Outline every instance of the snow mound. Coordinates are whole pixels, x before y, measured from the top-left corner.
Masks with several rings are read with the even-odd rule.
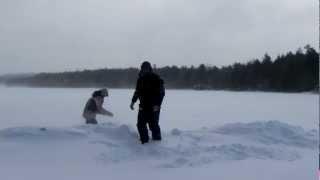
[[[89,149],[93,160],[102,164],[126,163],[134,161],[146,161],[153,162],[153,166],[163,168],[170,168],[202,166],[211,163],[215,163],[223,161],[235,161],[249,159],[255,159],[285,161],[294,161],[299,159],[303,156],[301,152],[307,148],[312,150],[317,144],[316,132],[312,131],[308,132],[301,128],[275,121],[267,122],[241,123],[228,124],[218,128],[209,128],[197,130],[186,131],[175,128],[170,132],[163,132],[163,141],[155,141],[142,145],[139,142],[136,129],[126,125],[119,125],[112,123],[107,123],[96,125],[84,125],[71,128],[48,128],[26,127],[12,128],[0,130],[0,142],[24,142],[32,144],[37,140],[41,146],[43,140],[47,141],[46,145],[55,139],[56,143],[60,141],[68,141],[67,145],[71,148],[78,147],[71,152],[76,152],[80,149]],[[79,155],[80,160],[84,155]],[[71,145],[77,142],[76,146]]]
[[[137,137],[132,131],[123,132],[129,136],[123,137],[112,136],[105,136],[102,126],[93,131],[98,132],[102,132],[98,129],[102,128],[103,135],[109,139],[94,140],[90,143],[104,147],[104,151],[97,155],[96,158],[99,162],[108,164],[111,163],[119,163],[131,161],[150,160],[158,162],[157,167],[166,168],[176,168],[186,166],[191,166],[191,167],[224,161],[232,161],[250,159],[268,159],[284,161],[293,161],[298,159],[302,156],[298,152],[290,148],[272,146],[272,147],[262,144],[253,143],[242,141],[208,131],[201,130],[199,131],[184,131],[177,129],[173,129],[170,133],[164,134],[164,139],[162,142],[152,141],[150,143],[143,145],[139,144]],[[121,134],[121,130],[117,133]]]
[[[215,133],[226,135],[232,135],[249,139],[268,145],[277,144],[281,144],[289,146],[295,146],[305,148],[317,148],[318,143],[317,136],[317,130],[306,131],[301,127],[297,126],[293,126],[288,124],[277,121],[267,121],[265,122],[239,123],[228,124],[214,130]]]
[[[87,134],[92,134],[101,135],[108,139],[125,140],[133,136],[136,136],[135,130],[127,125],[119,125],[112,123],[102,123],[104,124],[94,125],[85,125],[78,127],[81,129],[85,131],[86,131]]]

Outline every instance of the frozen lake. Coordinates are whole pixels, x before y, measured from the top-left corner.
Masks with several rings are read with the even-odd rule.
[[[108,177],[112,179],[145,179],[146,175],[156,180],[169,179],[182,179],[186,180],[201,179],[209,180],[214,179],[279,180],[288,179],[292,180],[315,179],[318,166],[318,131],[309,131],[318,128],[318,95],[307,93],[294,94],[253,92],[207,91],[179,90],[168,90],[164,102],[160,121],[162,126],[163,138],[162,142],[152,142],[142,145],[138,141],[137,131],[135,127],[137,112],[129,109],[133,89],[110,89],[110,97],[106,99],[105,108],[115,113],[115,118],[99,116],[99,125],[85,125],[81,115],[84,105],[94,89],[32,88],[16,88],[0,87],[0,112],[1,116],[0,127],[0,166],[2,179],[46,179],[50,180],[65,179],[75,179],[79,180],[92,179],[99,180]],[[143,170],[148,173],[136,173]]]
[[[319,99],[318,95],[309,93],[282,93],[248,92],[214,91],[173,90],[167,90],[162,109],[160,123],[163,130],[170,130],[174,128],[185,129],[196,129],[221,125],[226,123],[262,121],[276,120],[304,127],[308,129],[317,129],[319,118]],[[62,127],[78,125],[84,123],[81,114],[85,103],[92,93],[93,89],[87,88],[28,88],[6,87],[0,86],[0,112],[1,116],[0,129],[9,127],[26,126],[55,126]],[[115,118],[99,116],[97,121],[102,122],[108,121],[135,126],[136,120],[137,112],[129,109],[133,89],[110,89],[110,97],[105,100],[105,108],[115,113]],[[135,104],[137,109],[138,103]]]

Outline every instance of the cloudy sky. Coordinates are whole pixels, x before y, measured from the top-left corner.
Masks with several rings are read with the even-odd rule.
[[[32,72],[76,70],[110,67],[138,67],[143,60],[148,60],[157,66],[174,65],[197,65],[201,63],[220,66],[262,57],[266,51],[273,56],[302,47],[307,44],[318,47],[318,33],[319,11],[318,0],[243,0],[239,1],[231,0],[0,0],[0,74],[23,72]]]

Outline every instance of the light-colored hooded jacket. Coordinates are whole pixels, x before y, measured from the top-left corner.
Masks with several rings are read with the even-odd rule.
[[[104,115],[113,116],[113,114],[105,109],[103,108],[104,98],[105,97],[93,97],[89,99],[86,104],[83,113],[83,117],[87,120],[89,120],[96,119],[96,115],[99,114]]]

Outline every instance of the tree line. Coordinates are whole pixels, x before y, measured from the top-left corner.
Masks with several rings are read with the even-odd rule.
[[[303,49],[299,48],[296,52],[290,52],[280,55],[273,59],[266,53],[261,59],[255,59],[245,63],[235,63],[232,65],[220,67],[201,64],[197,67],[177,66],[168,66],[160,68],[155,68],[155,70],[164,80],[167,88],[190,89],[240,90],[252,90],[273,91],[294,92],[319,90],[319,54],[315,49],[308,45]],[[135,68],[115,69],[103,68],[105,69],[76,71],[72,72],[50,73],[41,73],[26,77],[13,78],[4,80],[6,84],[11,85],[44,86],[42,87],[99,87],[122,88],[133,88],[135,84],[139,69]]]

